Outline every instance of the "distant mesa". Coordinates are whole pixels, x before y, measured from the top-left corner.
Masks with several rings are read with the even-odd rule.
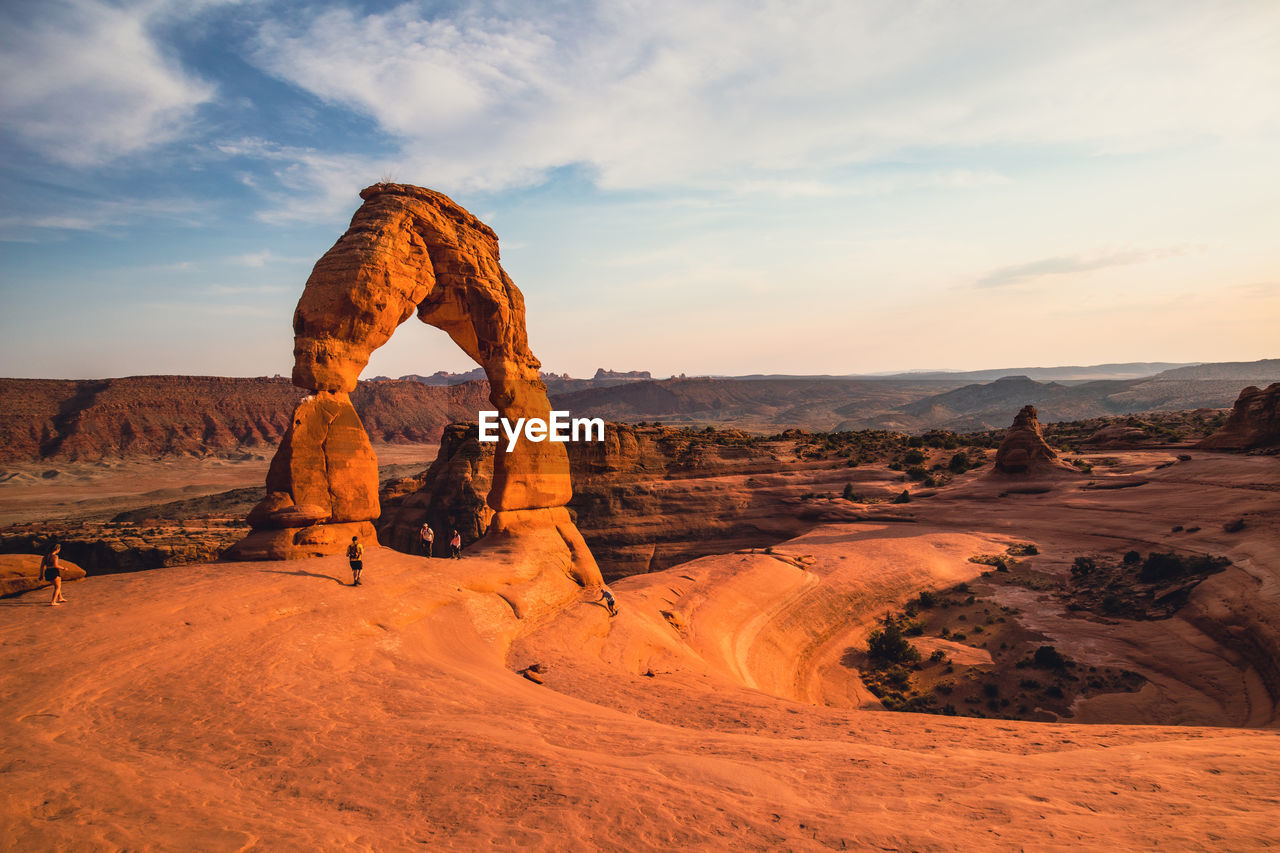
[[[598,368],[593,378],[595,381],[606,380],[639,381],[647,381],[652,379],[650,371],[632,371],[622,372]]]
[[[1242,390],[1234,405],[1226,423],[1216,432],[1201,442],[1198,446],[1205,449],[1242,451],[1246,450],[1280,448],[1280,382],[1276,382],[1263,389],[1253,385]]]
[[[1027,404],[1019,411],[998,450],[994,470],[997,474],[1039,476],[1069,472],[1075,472],[1071,465],[1060,459],[1058,455],[1044,440],[1036,408]]]
[[[421,321],[441,329],[485,371],[491,403],[505,419],[548,418],[550,406],[538,363],[528,346],[523,295],[499,264],[498,238],[490,228],[446,196],[428,189],[398,184],[378,184],[361,191],[363,201],[348,230],[316,264],[296,308],[293,383],[314,393],[300,403],[267,475],[268,495],[248,517],[254,531],[227,553],[227,559],[287,559],[341,553],[353,536],[367,542],[377,542],[371,521],[379,516],[376,455],[349,397],[372,352],[387,341],[396,328],[416,312]],[[486,505],[495,512],[490,529],[509,539],[525,537],[562,552],[568,571],[581,583],[600,583],[599,570],[564,506],[572,496],[568,460],[563,444],[519,442],[513,452],[497,454]]]

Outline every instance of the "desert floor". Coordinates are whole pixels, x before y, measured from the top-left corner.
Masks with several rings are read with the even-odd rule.
[[[201,497],[237,488],[262,487],[269,465],[270,457],[246,452],[233,457],[173,457],[160,460],[119,459],[115,460],[5,463],[0,473],[0,525],[55,519],[109,518],[118,512],[183,499]],[[423,471],[434,459],[439,449],[437,444],[377,444],[381,479]]]
[[[763,850],[1252,849],[1280,846],[1280,780],[1274,665],[1265,655],[1280,623],[1280,458],[1196,455],[1188,461],[1150,450],[1126,455],[1107,477],[1126,489],[1089,489],[1086,477],[1046,481],[1025,494],[980,476],[907,506],[917,521],[828,523],[772,549],[712,556],[613,584],[622,611],[616,619],[517,542],[476,548],[459,561],[429,560],[374,548],[366,558],[365,586],[354,588],[343,558],[205,565],[90,578],[67,586],[68,605],[52,609],[42,591],[0,601],[0,848],[18,850],[759,849]],[[924,589],[942,589],[986,571],[966,558],[1024,541],[1035,541],[1049,570],[1079,554],[1168,547],[1229,556],[1235,565],[1201,583],[1180,615],[1154,623],[1066,617],[1047,596],[1018,592],[1028,619],[1084,663],[1124,663],[1150,680],[1143,691],[1084,699],[1069,722],[1039,723],[880,712],[841,656],[864,640],[878,615]],[[522,601],[560,601],[517,618]],[[1249,521],[1241,534],[1222,529],[1237,516]],[[518,674],[537,663],[542,684]]]

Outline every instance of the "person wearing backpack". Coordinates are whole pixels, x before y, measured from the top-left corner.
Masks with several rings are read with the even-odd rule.
[[[351,543],[347,549],[347,554],[353,575],[353,579],[352,586],[361,585],[360,577],[363,566],[362,560],[363,552],[363,545],[359,543],[358,538],[353,535]]]

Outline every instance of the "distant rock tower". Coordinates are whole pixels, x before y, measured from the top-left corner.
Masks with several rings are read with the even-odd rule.
[[[348,397],[372,353],[415,311],[421,321],[443,330],[486,371],[493,408],[511,421],[523,417],[548,418],[550,407],[537,360],[528,347],[523,296],[499,264],[498,238],[489,227],[441,193],[408,185],[378,184],[361,191],[363,202],[346,233],[316,264],[296,308],[293,384],[313,392],[296,408],[292,423],[269,469],[266,498],[248,516],[254,531],[224,555],[228,559],[286,559],[340,553],[354,536],[365,542],[377,542],[372,522],[379,516],[377,461],[365,430]],[[495,514],[490,529],[498,535],[535,531],[555,533],[543,539],[569,552],[574,573],[582,583],[600,583],[599,569],[564,506],[572,496],[568,460],[563,444],[520,439],[512,452],[498,453],[487,501]]]
[[[1273,383],[1264,390],[1252,385],[1243,389],[1235,403],[1226,424],[1215,433],[1199,443],[1198,447],[1216,450],[1235,450],[1239,451],[1280,447],[1280,383]]]
[[[1027,404],[1019,411],[999,448],[994,468],[995,473],[1009,475],[1040,475],[1076,471],[1069,464],[1060,459],[1058,455],[1044,440],[1036,408]]]

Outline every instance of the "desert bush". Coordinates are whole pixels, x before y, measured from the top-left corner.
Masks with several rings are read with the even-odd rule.
[[[970,469],[970,461],[968,455],[963,451],[959,451],[952,456],[948,464],[949,470],[958,475]]]
[[[919,450],[911,450],[903,455],[902,460],[905,465],[921,465],[925,460],[925,454]]]
[[[937,605],[937,598],[936,593],[926,590],[919,593],[916,600],[917,606],[921,609],[928,609]]]
[[[1141,554],[1135,550],[1128,550],[1123,557],[1123,563],[1126,565],[1133,565],[1139,563],[1141,560]]]
[[[846,500],[854,502],[862,502],[863,498],[854,488],[853,483],[847,483],[843,490],[842,497]]]
[[[1039,554],[1038,547],[1032,543],[1015,543],[1007,548],[1007,553],[1012,556],[1031,556]]]
[[[892,503],[897,504],[903,504],[908,503],[912,500],[908,490],[905,489],[893,499]]]
[[[941,649],[936,649],[930,656],[929,661],[935,663],[940,663],[945,661],[946,657],[945,652]]]
[[[971,557],[967,560],[972,563],[991,566],[1001,572],[1007,572],[1017,565],[1016,561],[1005,555],[997,555],[984,554]]]
[[[917,464],[906,469],[906,474],[909,479],[916,481],[920,481],[926,479],[929,475],[925,468]]]
[[[1074,559],[1070,570],[1073,577],[1078,578],[1083,578],[1093,573],[1097,568],[1096,561],[1089,557],[1079,556]]]
[[[1230,533],[1238,532],[1245,528],[1246,524],[1243,518],[1241,518],[1234,521],[1226,523],[1223,526],[1224,531]]]
[[[1066,668],[1069,662],[1067,658],[1057,651],[1053,645],[1045,645],[1039,647],[1034,654],[1032,659],[1035,666],[1039,668],[1057,670],[1062,670]]]
[[[1152,552],[1143,563],[1138,577],[1142,582],[1152,583],[1173,580],[1190,575],[1205,575],[1212,574],[1231,564],[1230,560],[1224,557],[1212,557],[1204,555],[1181,556],[1171,552],[1167,553]]]
[[[895,621],[889,621],[883,628],[872,631],[868,638],[868,654],[872,661],[881,667],[918,662],[921,658],[921,653],[904,638],[902,631]]]

